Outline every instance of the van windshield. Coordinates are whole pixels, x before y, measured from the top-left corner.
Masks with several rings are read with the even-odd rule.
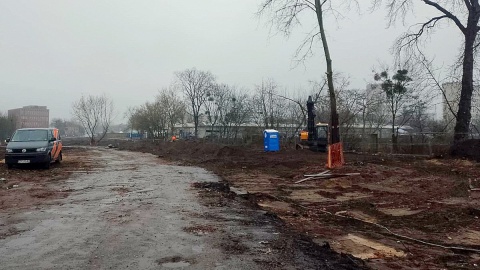
[[[36,141],[47,141],[48,139],[48,134],[47,130],[17,130],[14,135],[11,141],[15,142]]]

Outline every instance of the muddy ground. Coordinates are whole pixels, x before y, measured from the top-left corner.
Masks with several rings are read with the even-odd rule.
[[[67,147],[63,149],[65,156],[61,163],[53,165],[50,170],[46,170],[42,169],[38,166],[25,166],[11,170],[8,170],[4,164],[4,147],[0,147],[0,211],[12,209],[22,210],[31,208],[41,204],[48,203],[53,199],[66,198],[71,190],[63,190],[56,188],[52,188],[52,184],[63,182],[76,170],[89,171],[101,164],[93,164],[86,158],[88,154],[83,148]],[[3,236],[0,230],[0,238]]]
[[[256,204],[231,192],[228,183],[218,181],[218,177],[200,168],[179,166],[151,155],[103,148],[64,148],[64,162],[52,166],[50,170],[32,167],[25,167],[6,170],[5,166],[0,166],[0,174],[3,182],[0,192],[0,269],[222,269],[366,269],[364,262],[349,255],[336,253],[325,243],[317,244],[309,237],[291,230],[276,216],[259,208]]]
[[[155,153],[158,157],[184,165],[193,165],[203,167],[217,174],[232,186],[248,192],[245,196],[264,209],[273,213],[283,220],[288,227],[311,238],[316,243],[327,244],[338,252],[351,254],[366,261],[367,265],[374,269],[480,269],[480,163],[459,159],[432,159],[403,156],[399,157],[378,155],[345,154],[346,164],[343,168],[334,170],[334,173],[359,173],[359,175],[323,180],[311,180],[296,184],[306,174],[319,173],[325,171],[326,155],[305,150],[284,149],[275,153],[264,153],[261,146],[239,147],[189,141],[178,141],[173,143],[138,141],[116,141],[112,143],[122,150],[126,150]]]
[[[403,156],[399,157],[375,155],[346,154],[347,165],[333,172],[338,173],[360,173],[360,175],[324,180],[313,180],[295,184],[307,174],[323,172],[327,155],[303,150],[283,149],[277,153],[263,153],[262,146],[238,147],[188,141],[178,141],[174,143],[117,141],[110,142],[121,150],[148,152],[179,165],[193,165],[203,167],[217,174],[232,186],[248,192],[245,197],[255,204],[279,217],[286,226],[286,230],[292,230],[314,241],[319,247],[328,246],[341,253],[347,253],[364,260],[369,267],[376,269],[480,269],[480,259],[480,163],[459,159],[432,159]],[[66,146],[64,161],[48,170],[29,168],[8,171],[4,166],[0,166],[0,212],[20,211],[54,203],[70,194],[71,190],[52,188],[52,184],[64,181],[74,170],[88,172],[103,164],[91,163],[84,149]],[[19,233],[7,225],[0,229],[0,239]],[[4,148],[0,148],[2,157]]]

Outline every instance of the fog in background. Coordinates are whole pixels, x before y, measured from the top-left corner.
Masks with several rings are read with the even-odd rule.
[[[251,90],[264,79],[273,78],[288,94],[303,90],[306,94],[310,80],[320,81],[325,72],[322,47],[317,43],[315,55],[296,68],[293,59],[295,51],[305,36],[316,23],[313,13],[306,17],[303,27],[297,28],[289,39],[271,32],[266,19],[254,16],[262,0],[227,0],[183,1],[150,0],[134,1],[119,0],[111,1],[88,0],[76,1],[58,0],[42,1],[20,0],[5,0],[0,2],[0,111],[5,112],[9,109],[30,105],[45,105],[50,109],[50,118],[71,118],[71,104],[83,94],[105,94],[113,99],[118,115],[116,123],[124,122],[123,116],[127,107],[139,105],[153,99],[159,89],[169,86],[174,79],[174,72],[194,67],[198,69],[212,72],[220,82]],[[350,77],[350,88],[364,89],[373,76],[372,68],[382,63],[391,64],[393,59],[390,49],[396,37],[416,22],[424,21],[426,17],[435,14],[431,8],[421,6],[413,19],[406,22],[406,26],[399,24],[387,29],[384,10],[369,12],[366,2],[360,13],[356,10],[344,11],[345,18],[337,21],[330,16],[326,23],[334,70]],[[460,46],[460,32],[451,25],[444,25],[444,29],[433,36],[429,44],[432,49],[428,54],[435,57],[437,65],[447,66],[453,62]]]

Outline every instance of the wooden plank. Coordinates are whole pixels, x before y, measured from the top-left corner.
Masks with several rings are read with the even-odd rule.
[[[341,177],[352,176],[360,175],[360,173],[339,174],[328,174],[324,173],[326,174],[319,174],[315,176],[310,176],[308,177],[295,182],[295,184],[301,183],[309,180],[318,179],[328,179]]]
[[[331,171],[327,170],[318,174],[304,175],[304,177],[313,177],[323,175],[328,173],[329,172]]]

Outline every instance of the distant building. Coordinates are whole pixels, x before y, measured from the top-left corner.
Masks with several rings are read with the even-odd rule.
[[[76,137],[84,135],[84,132],[82,132],[83,128],[79,125],[68,123],[64,128],[63,132],[63,136],[70,137]]]
[[[461,89],[462,87],[461,82],[450,82],[442,84],[445,96],[443,100],[443,111],[442,113],[443,119],[447,124],[448,129],[453,130],[456,121],[451,109],[456,115],[458,111],[458,106],[460,98]],[[474,86],[474,89],[472,97],[472,107],[471,111],[472,119],[472,123],[478,122],[480,119],[480,99],[479,86]]]
[[[49,128],[49,111],[46,106],[38,106],[32,105],[30,106],[25,106],[21,108],[14,109],[8,110],[8,117],[13,119],[15,129],[24,128]]]

